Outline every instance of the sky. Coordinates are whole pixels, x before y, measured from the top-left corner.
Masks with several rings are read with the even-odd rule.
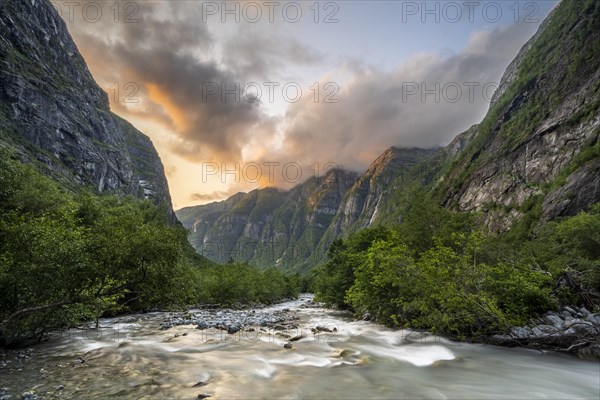
[[[59,11],[98,84],[108,93],[112,110],[150,137],[163,161],[175,209],[222,200],[236,193],[270,185],[287,189],[313,176],[320,176],[336,166],[362,173],[388,147],[433,147],[446,145],[451,139],[482,119],[506,67],[558,1],[220,1],[178,0],[143,1],[53,0],[54,7]]]

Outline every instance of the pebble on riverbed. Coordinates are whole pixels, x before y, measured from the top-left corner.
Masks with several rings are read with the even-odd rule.
[[[254,310],[222,310],[209,309],[192,312],[170,314],[160,327],[161,330],[169,329],[175,326],[186,325],[196,325],[196,329],[202,330],[212,328],[226,330],[231,334],[237,333],[243,328],[247,326],[260,326],[269,327],[279,325],[287,329],[290,322],[296,319],[289,311],[284,312],[282,311],[266,312]]]

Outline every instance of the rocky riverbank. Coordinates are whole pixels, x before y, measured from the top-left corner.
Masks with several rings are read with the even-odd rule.
[[[485,339],[485,343],[511,347],[522,346],[539,349],[558,351],[572,353],[584,358],[595,359],[600,359],[600,313],[592,313],[584,308],[564,307],[558,312],[548,312],[538,319],[532,321],[529,326],[513,327],[508,334],[500,335],[495,335]]]
[[[264,327],[284,329],[296,328],[294,321],[298,319],[289,309],[285,308],[280,310],[267,311],[263,311],[255,309],[244,309],[240,310],[228,309],[208,309],[192,310],[180,313],[170,313],[161,324],[160,329],[165,330],[176,326],[189,325],[195,325],[197,329],[203,330],[213,328],[227,331],[233,334],[245,328],[254,327]]]

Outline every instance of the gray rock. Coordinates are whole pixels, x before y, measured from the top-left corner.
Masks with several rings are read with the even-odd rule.
[[[63,385],[59,385],[55,387],[55,390],[60,391],[64,389],[66,387]]]
[[[283,345],[285,346],[282,346],[286,349],[292,349],[293,347],[293,345],[289,342]]]
[[[581,307],[579,310],[580,313],[583,314],[584,317],[587,317],[590,313],[591,315],[590,311],[588,311],[585,307]]]
[[[560,312],[560,316],[561,318],[566,320],[568,318],[573,318],[571,317],[575,314],[572,314],[565,310]]]
[[[541,324],[543,325],[538,325],[536,328],[542,331],[543,333],[550,334],[557,332],[558,329],[555,327],[551,325],[547,325]]]
[[[38,398],[38,397],[34,392],[28,391],[30,392],[24,392],[21,396],[21,400],[37,400]]]
[[[600,335],[600,332],[595,325],[588,321],[581,320],[577,320],[577,322],[574,322],[571,326],[571,327],[577,334],[586,335],[592,335],[596,334]]]
[[[525,339],[530,337],[531,336],[531,332],[528,328],[522,327],[513,327],[510,332],[512,336],[518,339]]]
[[[566,306],[562,308],[564,309],[563,310],[569,313],[573,316],[577,314],[577,313],[573,308]]]
[[[564,321],[554,313],[548,313],[544,318],[544,322],[556,328],[560,329],[564,326]]]
[[[205,399],[211,397],[211,395],[209,394],[200,394],[196,397],[199,399]]]
[[[595,313],[597,314],[589,314],[586,318],[586,320],[593,323],[594,324],[599,324],[600,326],[600,313]]]
[[[532,330],[532,335],[536,337],[541,337],[547,334],[541,331],[538,327],[533,327]]]
[[[227,329],[229,335],[230,334],[234,334],[240,331],[240,327],[236,325],[229,325]]]
[[[303,335],[301,334],[294,336],[289,339],[290,341],[291,342],[298,341],[303,338]]]
[[[205,322],[201,321],[200,321],[196,327],[196,329],[203,330],[207,329],[209,327]]]

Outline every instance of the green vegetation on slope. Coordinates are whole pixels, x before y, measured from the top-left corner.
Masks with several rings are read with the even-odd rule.
[[[600,86],[598,81],[589,87],[581,87],[582,83],[594,76],[597,70],[600,47],[600,3],[594,0],[583,0],[579,1],[563,1],[549,18],[543,31],[523,57],[518,67],[516,76],[507,89],[492,106],[477,129],[477,134],[470,142],[464,152],[452,162],[445,165],[439,175],[444,177],[444,182],[436,187],[436,198],[445,200],[462,189],[481,167],[502,157],[509,157],[517,149],[527,143],[543,121],[563,102],[565,98],[578,90],[589,94],[593,100],[589,101],[567,119],[560,122],[560,128],[571,128],[594,119],[597,114],[600,104],[597,96]],[[494,139],[496,147],[491,149]]]
[[[16,344],[30,337],[40,338],[48,331],[68,327],[112,313],[204,303],[270,302],[297,294],[300,282],[297,278],[287,278],[275,270],[259,271],[251,267],[238,265],[217,266],[198,256],[187,242],[185,229],[169,221],[167,211],[149,202],[131,197],[101,196],[89,193],[66,192],[56,183],[33,168],[11,158],[11,154],[0,149],[0,344]]]
[[[455,213],[440,207],[421,191],[414,191],[406,203],[403,223],[389,228],[380,227],[363,230],[344,240],[337,240],[329,251],[330,261],[313,271],[313,283],[318,299],[339,307],[353,309],[359,316],[367,312],[376,320],[391,326],[420,328],[461,338],[471,338],[505,331],[561,304],[576,304],[593,309],[600,306],[600,205],[594,206],[590,212],[547,224],[534,236],[520,235],[484,236],[477,228],[476,216],[466,213]]]

